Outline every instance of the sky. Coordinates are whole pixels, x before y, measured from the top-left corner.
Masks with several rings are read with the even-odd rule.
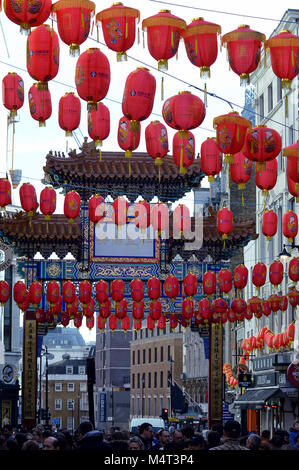
[[[138,26],[140,30],[140,44],[136,42],[128,52],[128,62],[117,63],[116,54],[105,46],[101,27],[99,27],[99,43],[97,43],[96,27],[94,27],[90,38],[81,45],[81,53],[90,47],[98,47],[109,59],[111,70],[111,81],[108,93],[103,103],[109,107],[111,118],[111,129],[109,138],[104,141],[103,151],[118,151],[117,136],[118,121],[122,115],[121,104],[125,81],[128,74],[139,66],[147,66],[156,79],[157,86],[153,112],[149,119],[141,123],[142,136],[138,151],[145,151],[144,129],[154,118],[163,121],[161,113],[163,103],[161,99],[160,88],[162,73],[158,71],[156,62],[148,52],[145,33],[145,49],[143,45],[141,27],[142,20],[164,9],[170,9],[173,14],[182,18],[189,24],[193,18],[202,16],[205,20],[219,24],[222,28],[222,35],[237,28],[241,24],[247,24],[252,28],[265,34],[268,39],[287,9],[298,9],[298,1],[290,1],[286,4],[270,1],[258,2],[254,0],[250,2],[223,1],[199,2],[188,0],[161,2],[146,0],[133,1],[127,0],[123,4],[140,9],[141,18]],[[58,74],[49,84],[52,100],[52,116],[47,122],[45,128],[39,128],[38,123],[31,118],[28,103],[28,91],[34,80],[28,75],[26,67],[26,45],[27,37],[19,32],[19,27],[9,21],[3,10],[0,14],[0,80],[9,72],[14,70],[23,78],[25,85],[25,104],[18,113],[14,146],[14,168],[23,169],[23,182],[28,181],[35,185],[38,196],[43,186],[41,182],[46,156],[49,150],[58,150],[66,152],[66,149],[78,148],[74,138],[65,139],[64,131],[58,126],[58,101],[67,92],[72,91],[76,92],[74,78],[77,58],[69,57],[68,46],[60,41],[60,65]],[[206,138],[215,136],[213,129],[213,117],[232,111],[231,107],[225,100],[229,100],[236,111],[241,112],[244,102],[244,88],[240,86],[239,77],[229,68],[224,47],[218,54],[217,61],[211,66],[211,78],[206,81],[208,92],[220,96],[223,100],[209,96],[205,119],[200,127],[192,131],[195,137],[196,147],[196,155],[200,150],[200,145]],[[204,81],[200,77],[199,69],[191,64],[187,57],[183,40],[179,45],[178,60],[174,58],[168,61],[168,74],[164,74],[164,100],[184,90],[190,91],[203,99],[203,92],[193,87],[204,88]],[[6,154],[5,123],[7,112],[1,102],[0,109],[1,138],[0,153],[0,171],[3,171],[3,163],[6,159],[8,169],[12,168],[12,148],[11,131],[9,131],[8,150]],[[88,136],[86,102],[81,99],[81,117],[80,130],[75,132],[82,143],[84,136]],[[111,1],[96,1],[96,13],[111,6]],[[174,131],[168,127],[168,136],[171,155]],[[192,204],[193,198],[190,192],[183,200],[187,205]],[[13,193],[14,203],[19,204],[18,187]],[[60,199],[57,212],[62,212],[62,204]],[[57,26],[54,21],[54,28],[57,33]],[[47,20],[45,24],[51,24],[51,20]],[[86,333],[90,341],[90,332]],[[253,16],[260,18],[247,18]]]

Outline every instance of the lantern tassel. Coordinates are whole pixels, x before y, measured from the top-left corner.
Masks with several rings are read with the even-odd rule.
[[[139,38],[137,40],[139,46],[140,43],[140,29],[138,26],[137,34],[137,38]]]
[[[180,160],[180,173],[183,174],[183,144],[181,144]]]
[[[267,53],[265,49],[264,50],[264,68],[268,67],[267,66]]]
[[[159,182],[160,184],[161,176],[161,167],[159,164],[159,171],[158,169],[159,175]]]
[[[161,82],[161,101],[165,100],[164,99],[164,78],[162,75]]]
[[[285,98],[285,117],[287,118],[289,117],[288,108],[288,95],[286,95]]]
[[[204,103],[206,108],[208,106],[207,101],[207,87],[205,82],[204,85]]]
[[[145,42],[144,31],[142,32],[143,40],[143,48],[145,48]]]
[[[212,202],[212,186],[210,182],[210,199]]]
[[[98,25],[96,26],[97,30],[97,42],[99,42],[99,26]]]

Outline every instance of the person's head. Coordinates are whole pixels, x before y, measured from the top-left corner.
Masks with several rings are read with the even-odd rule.
[[[39,451],[40,449],[39,445],[37,441],[31,439],[24,442],[21,448],[22,451]]]
[[[61,432],[63,435],[66,441],[67,445],[66,444],[67,449],[72,449],[73,445],[73,439],[71,433],[67,430],[63,429]]]
[[[216,447],[220,445],[220,436],[218,432],[216,431],[211,431],[207,433],[207,442],[210,448],[211,447]]]
[[[161,429],[159,433],[159,440],[162,445],[165,445],[166,443],[171,441],[171,437],[168,430],[162,429]]]
[[[187,449],[190,450],[203,450],[205,447],[205,441],[202,435],[198,435],[193,437],[188,441],[188,445]]]
[[[299,449],[299,434],[296,438],[296,441],[295,439],[296,444],[298,447]]]
[[[264,441],[269,442],[270,438],[270,431],[268,430],[263,430],[261,434],[261,440]]]
[[[270,450],[272,449],[270,444],[269,442],[265,440],[261,440],[260,447],[259,445],[259,450]]]
[[[247,439],[246,443],[246,447],[251,450],[259,450],[259,448],[261,441],[261,437],[256,434],[250,434]]]
[[[4,425],[2,429],[2,433],[6,439],[10,436],[12,435],[12,426],[9,424],[5,424],[7,425]]]
[[[111,442],[112,450],[115,451],[120,451],[127,450],[129,449],[129,445],[127,440],[115,440]]]
[[[176,429],[173,434],[173,442],[175,442],[177,444],[181,444],[183,440],[183,436],[181,431]]]
[[[286,431],[284,431],[284,435],[283,436],[285,445],[286,444],[290,443],[289,442],[289,433]]]
[[[24,433],[18,432],[15,435],[15,440],[16,440],[18,445],[18,449],[21,450],[22,446],[26,441],[26,437]]]
[[[134,436],[129,439],[129,450],[144,450],[144,446],[142,441],[141,440],[138,436]]]
[[[153,428],[151,424],[145,422],[140,425],[139,435],[144,439],[148,440],[152,440],[153,436]]]
[[[59,450],[58,440],[53,436],[50,436],[45,439],[43,443],[43,450]]]
[[[234,420],[231,420],[226,422],[223,429],[223,436],[231,439],[237,439],[240,437],[241,433],[241,427],[239,422]]]
[[[218,432],[221,438],[223,435],[223,430],[224,428],[222,424],[221,423],[217,423],[212,426],[211,430],[214,431]]]
[[[299,431],[299,418],[298,418],[294,421],[294,425],[293,426],[296,431]]]
[[[53,445],[57,447],[57,450],[66,451],[64,450],[69,450],[70,448],[68,445],[67,441],[64,434],[62,432],[58,432],[55,436],[57,443],[53,443],[55,444]]]
[[[17,441],[13,438],[10,438],[6,440],[3,447],[4,450],[13,451],[17,451],[19,449]]]
[[[42,432],[37,428],[36,428],[32,430],[32,434],[33,440],[34,440],[39,443],[43,442],[42,441]]]
[[[48,437],[53,436],[53,435],[52,431],[51,431],[47,429],[43,431],[42,434],[42,441],[43,441]],[[31,439],[33,438],[31,434]]]
[[[89,432],[94,430],[93,424],[89,421],[84,421],[80,423],[78,427],[79,438],[81,439],[83,436]]]
[[[283,434],[279,432],[275,432],[273,435],[273,437],[270,441],[270,444],[275,448],[281,448],[281,447],[284,443],[284,439]]]
[[[185,441],[189,441],[193,437],[194,433],[194,430],[192,426],[186,425],[181,430],[183,436],[183,440]]]

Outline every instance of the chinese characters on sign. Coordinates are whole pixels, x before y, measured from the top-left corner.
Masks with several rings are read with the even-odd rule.
[[[34,312],[25,312],[24,317],[24,330],[23,353],[23,375],[22,379],[23,383],[23,408],[22,422],[27,427],[34,427],[36,419],[36,387],[37,365],[37,334],[35,314]]]
[[[210,350],[209,373],[209,429],[212,425],[222,421],[222,403],[223,387],[222,364],[222,350],[223,346],[222,327],[215,324],[211,324],[210,329]]]

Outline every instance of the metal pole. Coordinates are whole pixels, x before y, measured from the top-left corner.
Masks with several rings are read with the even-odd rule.
[[[141,396],[142,402],[142,419],[144,416],[144,395],[145,383],[145,379],[143,375],[142,380],[142,398]]]
[[[50,425],[49,424],[49,415],[48,398],[48,348],[45,344],[46,354],[46,426]]]
[[[80,396],[79,392],[77,396],[78,400],[77,406],[77,410],[78,418],[77,416],[78,420],[77,418],[78,422],[78,427],[80,423]]]
[[[112,389],[111,396],[111,403],[112,413],[112,417],[113,427],[115,423],[114,414],[114,399],[113,390],[113,386],[111,383],[111,391]]]
[[[72,435],[74,435],[74,400],[72,400]]]
[[[39,425],[41,422],[41,418],[42,400],[42,351],[40,354],[40,367],[39,384],[39,421],[38,419]]]

